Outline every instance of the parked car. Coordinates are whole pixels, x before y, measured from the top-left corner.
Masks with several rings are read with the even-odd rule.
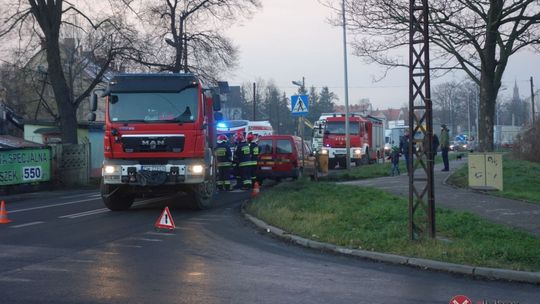
[[[271,179],[279,181],[284,178],[291,178],[296,179],[304,175],[315,178],[317,173],[314,154],[308,144],[302,142],[300,137],[289,135],[270,135],[260,137],[258,142],[259,148],[259,155],[257,169],[256,173],[259,183],[262,183],[264,179]],[[305,151],[302,156],[302,146]]]

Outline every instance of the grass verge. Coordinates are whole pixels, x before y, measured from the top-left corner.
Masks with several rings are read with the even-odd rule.
[[[265,191],[247,206],[247,212],[271,224],[292,233],[303,237],[356,249],[363,249],[462,264],[530,271],[540,271],[540,258],[538,251],[540,240],[533,235],[517,230],[490,223],[471,214],[440,209],[436,209],[437,235],[451,241],[427,240],[412,242],[408,240],[408,205],[407,201],[377,189],[328,183],[311,183],[304,180],[290,183],[283,183]]]
[[[503,164],[503,191],[490,191],[489,194],[514,199],[520,199],[535,203],[540,204],[540,164],[527,161],[514,159],[508,155],[504,155]],[[447,182],[455,186],[466,188],[468,187],[468,167],[464,166],[453,173],[450,177]]]

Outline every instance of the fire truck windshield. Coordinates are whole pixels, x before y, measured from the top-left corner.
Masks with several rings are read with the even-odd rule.
[[[342,122],[327,122],[325,130],[325,134],[338,135],[345,134],[345,123],[344,121]],[[359,133],[359,123],[357,122],[350,122],[349,125],[349,134],[356,135]]]
[[[147,123],[168,122],[192,122],[196,120],[198,115],[198,92],[197,88],[188,88],[180,92],[172,93],[116,93],[117,98],[114,98],[114,102],[109,102],[109,119],[113,122],[143,122]]]

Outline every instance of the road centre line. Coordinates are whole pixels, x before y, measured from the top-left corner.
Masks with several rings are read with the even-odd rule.
[[[77,213],[60,216],[57,218],[67,218],[72,219],[81,217],[86,216],[93,215],[101,213],[107,212],[110,210],[107,208],[99,208],[101,209],[96,209]],[[154,201],[158,201],[163,198],[151,198],[153,199],[149,199],[137,202],[132,206],[135,206],[142,205],[146,203]]]
[[[32,222],[24,224],[16,225],[8,227],[10,228],[19,228],[35,225],[45,223],[42,221],[35,221],[37,222]]]
[[[67,215],[60,216],[57,218],[69,218],[71,219],[85,216],[97,214],[105,212],[107,212],[110,210],[107,208],[100,208],[102,209],[97,209],[88,211],[71,214]]]
[[[100,196],[100,194],[98,193],[86,193],[82,194],[72,195],[66,196],[62,196],[59,198],[72,198],[84,196],[92,197],[96,196]]]
[[[84,202],[93,201],[97,200],[97,198],[90,198],[92,199],[87,199],[79,200],[68,202],[55,204],[42,206],[27,208],[20,209],[16,210],[12,210],[8,212],[10,213],[14,213],[28,211],[43,209],[50,208],[54,207],[67,205],[80,203]]]

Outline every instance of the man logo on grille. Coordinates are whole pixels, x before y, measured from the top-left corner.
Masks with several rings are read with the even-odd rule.
[[[473,304],[471,300],[467,297],[463,295],[456,295],[450,300],[449,304]]]
[[[165,145],[165,140],[142,140],[141,143],[141,145],[145,146],[149,146],[151,150],[152,150],[156,149],[157,145]]]

